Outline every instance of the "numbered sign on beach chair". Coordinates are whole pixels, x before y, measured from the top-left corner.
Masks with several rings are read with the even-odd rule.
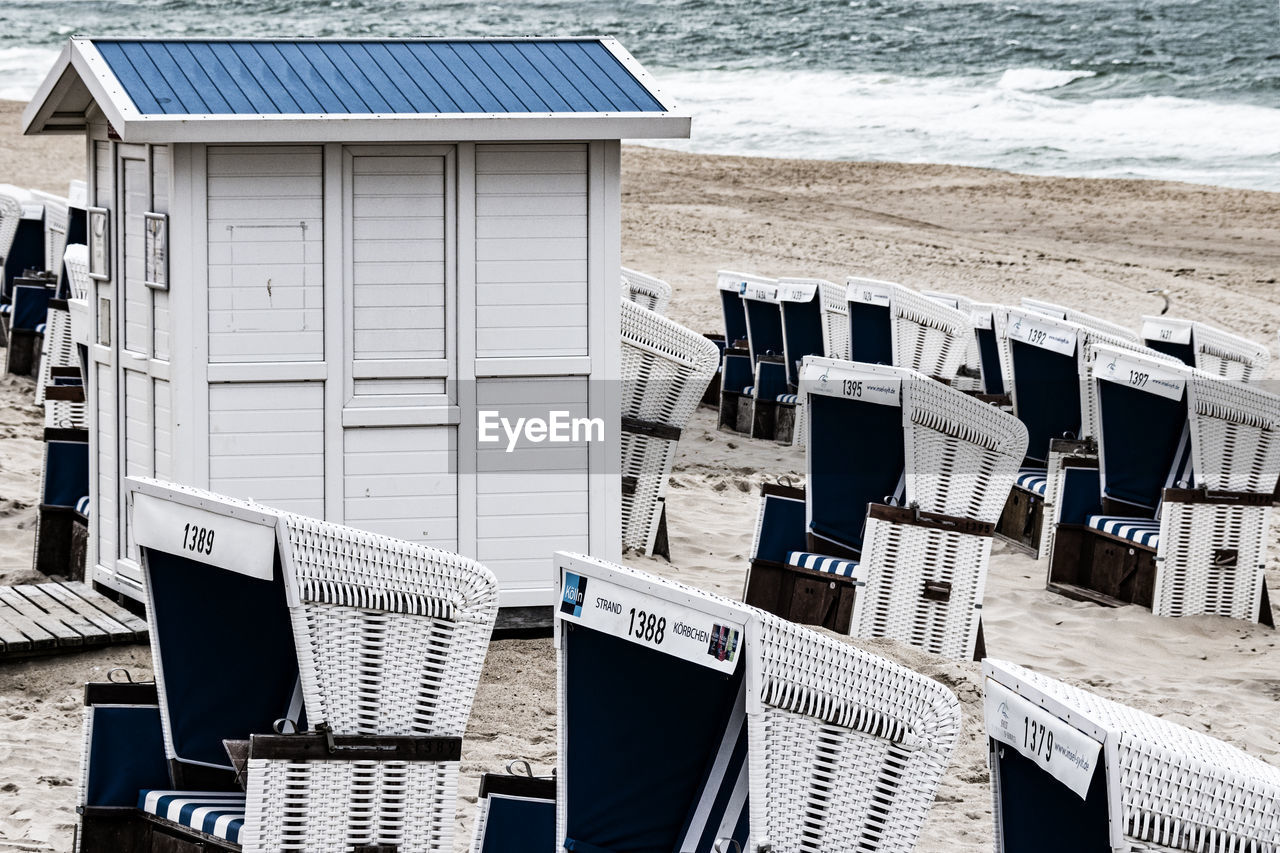
[[[462,557],[204,492],[149,480],[129,480],[130,522],[143,566],[156,685],[138,687],[135,700],[123,684],[113,688],[113,701],[138,707],[120,727],[104,725],[103,707],[90,707],[80,833],[80,851],[226,850],[340,853],[386,845],[406,850],[450,849],[461,741],[496,612],[497,585],[489,571]],[[133,750],[119,744],[121,736],[133,739]]]
[[[1244,338],[1199,322],[1159,316],[1144,316],[1141,331],[1144,344],[1150,348],[1174,357],[1183,363],[1226,379],[1241,381],[1255,381],[1264,375],[1270,362],[1270,354],[1266,347]]]
[[[665,316],[672,292],[670,284],[663,280],[645,273],[623,267],[620,271],[625,298],[651,311]]]
[[[983,663],[985,727],[989,745],[995,822],[995,849],[1007,853],[1080,853],[1084,851],[1196,851],[1268,851],[1280,849],[1280,770],[1223,742],[1010,663],[989,659]]]
[[[1165,616],[1212,614],[1254,621],[1272,622],[1265,581],[1266,540],[1273,487],[1280,470],[1280,398],[1251,385],[1214,376],[1177,363],[1150,358],[1126,349],[1100,345],[1093,347],[1092,372],[1100,409],[1100,466],[1098,470],[1068,469],[1059,489],[1059,514],[1049,573],[1050,589],[1106,603],[1137,603]]]
[[[622,460],[622,545],[645,554],[656,552],[670,557],[665,532],[665,497],[680,435],[692,416],[716,368],[720,351],[713,341],[635,303],[623,302],[621,316],[622,342]]]
[[[992,529],[1026,448],[1026,429],[1009,414],[912,370],[810,357],[804,361],[800,382],[806,408],[807,483],[804,491],[769,486],[765,491],[744,600],[785,616],[865,637],[890,637],[947,657],[970,658],[978,648],[980,617]]]
[[[556,624],[560,714],[556,849],[580,851],[664,850],[690,853],[842,850],[862,839],[873,839],[877,849],[907,852],[913,849],[958,734],[959,705],[952,693],[938,683],[840,641],[731,600],[593,558],[561,553],[556,556],[564,590]]]
[[[739,401],[745,395],[749,398],[754,389],[755,365],[751,346],[746,306],[743,295],[749,286],[771,286],[776,282],[763,277],[731,271],[718,271],[717,284],[724,322],[726,347],[721,373],[721,388],[719,406],[719,425],[738,431]],[[778,331],[778,341],[782,340]]]
[[[1096,467],[1097,402],[1089,380],[1090,346],[1096,343],[1121,347],[1173,362],[1170,358],[1134,343],[1132,332],[1122,336],[1025,307],[1007,309],[1003,341],[1010,369],[1009,386],[1014,413],[1028,427],[1028,453],[998,524],[996,534],[1039,558],[1050,550],[1057,510],[1054,502],[1061,473],[1066,467]]]
[[[902,285],[869,279],[851,277],[846,280],[846,295],[848,303],[849,352],[846,357],[853,361],[904,367],[947,382],[955,380],[965,362],[973,334],[972,324],[967,313]]]

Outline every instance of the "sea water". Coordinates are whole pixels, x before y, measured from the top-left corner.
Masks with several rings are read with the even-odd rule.
[[[0,7],[0,98],[28,99],[69,35],[130,36],[391,36],[615,35],[657,78],[667,96],[695,117],[691,140],[661,143],[692,151],[787,157],[953,163],[1048,174],[1172,179],[1280,191],[1280,0],[667,0],[471,2],[349,0],[6,0]]]

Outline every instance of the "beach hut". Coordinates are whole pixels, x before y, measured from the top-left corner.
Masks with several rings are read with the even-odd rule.
[[[121,490],[124,476],[154,476],[469,555],[490,566],[501,583],[503,608],[548,608],[556,596],[552,551],[571,547],[607,557],[620,555],[619,333],[620,139],[688,136],[690,119],[677,113],[634,58],[611,38],[481,40],[69,40],[23,116],[25,134],[84,132],[88,137],[90,389],[94,580],[135,598],[141,591],[135,543],[128,541]]]

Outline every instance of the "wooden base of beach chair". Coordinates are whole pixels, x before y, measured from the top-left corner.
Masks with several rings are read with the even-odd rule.
[[[34,375],[43,343],[43,335],[32,330],[24,329],[12,329],[9,335],[6,366],[6,371],[12,375],[29,376]]]
[[[38,512],[35,539],[34,568],[43,574],[63,576],[70,580],[84,580],[84,549],[87,544],[87,527],[73,508],[41,505]],[[77,527],[80,531],[79,555],[77,560]]]
[[[751,565],[744,600],[746,604],[755,606],[798,624],[817,625],[842,634],[849,634],[856,587],[853,579],[771,561],[755,560]]]
[[[1038,495],[1018,488],[1012,488],[995,530],[995,536],[1019,549],[1034,556],[1038,555],[1044,521],[1045,499]]]
[[[741,393],[722,390],[719,397],[719,410],[718,427],[722,429],[727,428],[732,431],[740,431],[738,427],[740,402],[742,398]]]
[[[142,853],[150,849],[151,826],[135,808],[108,808],[82,807],[73,849],[81,853]]]
[[[1049,572],[1047,588],[1071,598],[1111,606],[1136,604],[1150,609],[1153,601],[1156,567],[1156,551],[1087,527],[1072,525],[1059,525]]]
[[[789,446],[794,444],[795,436],[797,406],[793,405],[780,404],[776,406],[775,419],[774,439],[777,443]]]
[[[775,437],[776,423],[775,418],[779,407],[776,402],[751,399],[745,407],[740,401],[738,413],[738,431],[749,435],[754,438],[772,441]]]

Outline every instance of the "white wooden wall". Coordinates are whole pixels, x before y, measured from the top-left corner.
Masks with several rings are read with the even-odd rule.
[[[120,514],[124,503],[122,477],[134,475],[172,477],[174,442],[174,422],[172,388],[172,323],[167,292],[147,287],[144,281],[144,213],[168,213],[172,188],[171,157],[167,146],[128,145],[106,139],[106,126],[99,121],[91,127],[89,146],[91,203],[114,212],[109,245],[110,280],[95,282],[91,306],[97,339],[90,347],[90,386],[97,428],[91,434],[90,494],[93,514],[89,559],[97,580],[135,597],[141,593],[141,579],[127,528]]]
[[[99,373],[123,389],[126,413],[113,416],[111,395],[99,395],[98,491],[117,497],[120,472],[156,475],[475,556],[494,570],[503,586],[503,606],[552,604],[557,583],[549,555],[560,548],[618,558],[617,396],[606,381],[617,377],[618,143],[546,144],[200,146],[142,149],[141,172],[121,145],[106,142],[95,180],[121,213],[126,244],[131,247],[134,211],[171,208],[171,291],[151,291],[128,273],[133,251],[126,251],[120,340],[100,353],[134,366]],[[498,409],[507,417],[546,416],[552,409],[605,420],[608,442],[527,446],[515,455],[477,442],[477,408]],[[97,544],[105,556],[116,549],[112,506],[103,504]],[[112,180],[124,180],[123,196],[115,198]]]

